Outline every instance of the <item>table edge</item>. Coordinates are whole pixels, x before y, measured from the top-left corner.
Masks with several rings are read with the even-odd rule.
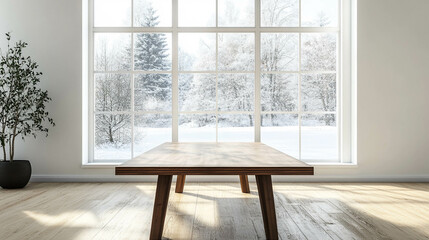
[[[123,167],[119,166],[115,168],[115,175],[314,175],[314,166],[296,167],[131,167],[133,166]]]

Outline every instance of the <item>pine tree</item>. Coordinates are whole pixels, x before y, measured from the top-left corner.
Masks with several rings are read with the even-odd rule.
[[[146,33],[142,34],[137,34],[136,38],[135,49],[135,69],[140,70],[156,70],[160,71],[164,70],[168,70],[169,66],[168,56],[168,47],[167,40],[165,34],[153,33]],[[156,17],[156,12],[153,8],[149,7],[147,11],[147,15],[143,19],[143,26],[152,27],[156,27],[159,23],[157,15]]]
[[[134,58],[135,70],[156,71],[164,71],[170,69],[170,63],[169,59],[167,38],[166,38],[165,34],[159,33],[143,33],[135,35],[136,37]],[[147,98],[156,98],[152,100],[163,102],[168,101],[171,97],[170,95],[171,81],[169,77],[164,74],[145,74],[140,76],[139,83],[144,86],[137,86],[137,89],[141,87],[142,93],[136,95],[136,101],[147,101]],[[147,27],[156,27],[159,23],[158,17],[155,10],[149,6],[143,19],[141,25]]]

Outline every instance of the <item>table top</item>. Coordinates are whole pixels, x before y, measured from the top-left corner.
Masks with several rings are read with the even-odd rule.
[[[116,167],[116,175],[217,175],[313,175],[314,171],[313,167],[275,149],[261,143],[202,143],[164,143],[141,155]]]

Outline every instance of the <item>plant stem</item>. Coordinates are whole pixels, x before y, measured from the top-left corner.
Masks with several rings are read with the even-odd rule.
[[[15,139],[16,135],[14,133],[14,136],[13,136],[11,144],[12,144],[11,151],[11,155],[10,153],[11,157],[10,158],[12,162],[14,159],[14,155],[15,151],[14,153],[15,147]]]
[[[3,145],[2,144],[4,159],[2,160],[6,161],[7,160],[6,157],[7,159],[6,150],[6,146],[4,142],[2,143]]]
[[[7,159],[6,149],[5,136],[4,137],[5,129],[5,123],[2,122],[2,132],[1,132],[3,135],[1,141],[1,143],[3,151],[3,157],[4,159],[2,160],[6,161]]]
[[[19,111],[16,116],[15,120],[15,124],[13,130],[12,141],[11,139],[9,143],[10,147],[10,161],[13,161],[14,159],[15,142],[16,136],[17,136],[16,132],[18,123],[19,122],[19,118],[21,114],[21,111]]]
[[[10,162],[14,161],[13,160],[13,158],[11,154],[12,154],[12,149],[11,140],[11,136],[9,136],[9,148]]]
[[[16,132],[17,125],[14,126],[12,141],[11,139],[10,145],[11,143],[11,147],[10,158],[12,162],[14,160],[15,140],[17,135]]]

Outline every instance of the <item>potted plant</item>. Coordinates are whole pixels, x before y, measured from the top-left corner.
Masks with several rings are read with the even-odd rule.
[[[16,42],[12,47],[10,44],[11,34],[6,32],[7,45],[7,49],[5,53],[0,50],[0,145],[4,154],[0,158],[0,186],[7,189],[22,188],[26,186],[31,176],[31,163],[27,160],[15,160],[15,144],[17,137],[25,138],[31,135],[35,137],[37,133],[41,133],[48,134],[48,128],[43,125],[44,121],[54,126],[53,119],[48,116],[49,114],[45,109],[45,104],[52,100],[48,96],[48,92],[37,87],[42,73],[37,71],[38,65],[28,57],[23,56],[23,50],[28,44],[22,41]]]

